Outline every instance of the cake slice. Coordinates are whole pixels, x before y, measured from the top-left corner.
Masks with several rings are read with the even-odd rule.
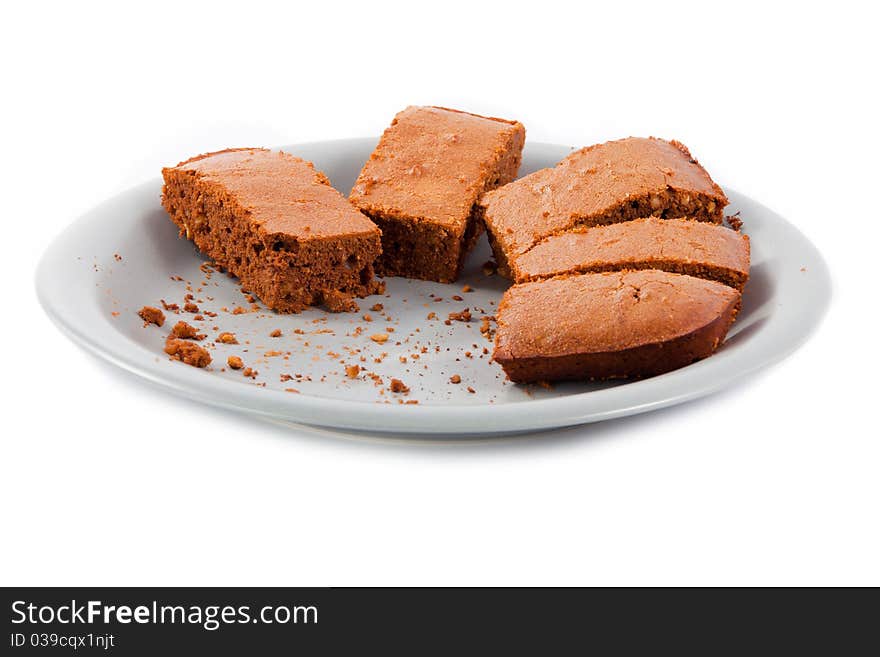
[[[174,167],[164,169],[163,205],[184,236],[193,241],[197,248],[240,279],[243,287],[257,295],[268,307],[280,312],[299,312],[307,306],[323,304],[331,311],[357,310],[353,297],[363,297],[381,291],[381,283],[374,280],[373,264],[381,249],[379,229],[330,185],[329,180],[310,163],[286,153],[259,149],[231,149],[195,157]]]
[[[741,290],[748,279],[750,260],[750,247],[748,237],[722,225],[679,219],[660,219],[651,217],[622,223],[577,230],[550,236],[511,262],[514,279],[519,283],[566,274],[626,270],[656,269],[715,280]]]
[[[727,198],[684,145],[655,138],[636,138],[632,137],[583,148],[567,156],[556,167],[540,170],[483,196],[479,202],[479,212],[486,226],[500,272],[508,277],[512,275],[512,261],[547,237],[579,227],[597,226],[651,216],[666,218],[689,217],[696,220],[721,223]]]
[[[514,179],[520,166],[525,130],[519,122],[486,117],[438,107],[409,107],[397,115],[363,168],[350,194],[350,200],[379,226],[382,232],[382,254],[375,265],[380,275],[453,282],[458,277],[464,260],[482,231],[482,225],[476,218],[473,207],[481,194]]]
[[[506,291],[499,305],[494,360],[499,363],[512,381],[520,383],[560,380],[575,380],[646,377],[676,369],[708,356],[721,344],[739,309],[741,296],[738,290],[719,282],[656,270],[585,274],[514,285]]]

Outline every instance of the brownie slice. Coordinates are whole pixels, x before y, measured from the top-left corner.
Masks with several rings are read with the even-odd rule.
[[[475,202],[485,192],[514,179],[520,166],[525,130],[519,122],[486,117],[439,107],[409,107],[397,115],[363,168],[350,194],[350,200],[379,226],[382,232],[382,254],[375,266],[381,275],[453,282],[458,277],[465,257],[483,230],[474,213]]]
[[[511,262],[516,282],[525,282],[564,274],[624,270],[656,269],[715,280],[742,290],[748,278],[750,262],[750,247],[748,237],[721,225],[682,219],[660,219],[651,217],[622,223],[577,230],[550,236]]]
[[[588,147],[570,154],[555,167],[537,171],[497,190],[485,194],[479,202],[479,212],[486,226],[500,272],[510,277],[511,262],[544,238],[575,228],[608,224],[650,216],[666,218],[687,217],[697,220],[721,223],[727,198],[684,145],[655,138],[631,138]]]
[[[739,309],[741,296],[736,289],[718,282],[656,270],[592,273],[514,285],[505,292],[499,307],[494,360],[499,363],[512,381],[521,383],[556,380],[573,380],[646,377],[670,371],[711,355],[723,340]]]
[[[286,153],[259,149],[232,149],[195,157],[171,168],[164,168],[163,205],[184,236],[192,240],[200,250],[240,279],[243,286],[254,293],[269,307],[279,312],[299,312],[307,306],[322,304],[332,311],[357,310],[352,298],[380,292],[381,284],[374,280],[373,264],[381,249],[379,229],[330,185],[329,180],[310,163]]]

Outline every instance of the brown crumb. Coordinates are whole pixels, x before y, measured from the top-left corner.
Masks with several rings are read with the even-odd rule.
[[[468,284],[465,284],[462,289],[462,293],[467,293],[471,292],[475,289],[474,288]]]
[[[238,356],[233,355],[228,357],[227,362],[228,365],[231,369],[236,370],[242,369],[244,366],[242,359]]]
[[[247,367],[242,371],[243,376],[248,377],[253,379],[254,377],[255,379],[258,374],[258,372],[249,367]]]
[[[383,304],[379,303],[375,303],[370,309],[374,312],[381,312],[385,309],[384,308]]]
[[[237,315],[244,314],[248,312],[248,310],[240,306],[236,306],[231,312],[233,315]]]
[[[170,336],[166,341],[164,351],[170,356],[172,360],[178,360],[195,367],[203,368],[210,364],[212,359],[208,351],[202,347],[189,341],[178,339]]]
[[[377,334],[370,335],[371,340],[378,343],[385,343],[389,338],[388,333],[381,333]]]
[[[346,366],[345,371],[347,377],[352,379],[357,378],[360,372],[360,366],[356,364],[352,365]]]
[[[450,313],[448,316],[448,320],[463,322],[468,322],[471,320],[472,316],[469,308],[465,308],[463,311]]]
[[[179,311],[179,305],[174,303],[167,303],[164,299],[160,299],[161,304],[165,310],[171,312],[175,312],[175,313]]]
[[[392,377],[390,384],[390,390],[394,393],[407,393],[411,390],[400,380]]]
[[[362,317],[364,321],[370,322],[374,321],[373,320],[372,316],[368,314],[364,314]]]
[[[463,297],[462,297],[459,295],[453,295],[451,298],[455,301],[463,301]]]
[[[743,222],[739,216],[739,211],[733,215],[724,217],[726,221],[733,230],[740,231],[743,225]]]
[[[475,389],[469,386],[468,385],[467,390],[468,392],[472,394],[475,394]]]
[[[494,317],[488,316],[483,316],[481,320],[480,331],[481,333],[487,340],[492,341],[494,340],[494,331],[492,330],[491,323],[494,319]]]
[[[286,392],[293,393],[297,393],[297,395],[300,391],[294,388],[285,388],[284,391]]]
[[[194,303],[189,301],[184,304],[183,308],[185,312],[193,313],[194,314],[199,312],[199,307]]]
[[[144,306],[138,313],[138,314],[144,322],[145,327],[150,324],[154,324],[160,327],[165,323],[165,316],[163,312],[157,308],[148,306]]]
[[[283,332],[279,329],[275,329],[268,335],[273,338],[281,337]]]
[[[458,384],[461,382],[461,378],[459,374],[455,374],[450,377],[449,381],[453,384]]]
[[[264,353],[264,357],[275,357],[283,355],[283,351],[271,350]]]
[[[190,339],[199,341],[204,339],[207,335],[198,333],[196,328],[183,321],[178,321],[172,329],[171,334],[172,337],[183,339]]]
[[[431,312],[427,315],[426,319],[430,320],[437,319],[437,315],[435,312]]]
[[[224,344],[238,344],[237,338],[233,333],[227,332],[223,332],[218,335],[215,341],[216,342]]]

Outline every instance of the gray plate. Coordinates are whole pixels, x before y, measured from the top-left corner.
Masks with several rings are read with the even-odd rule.
[[[390,277],[385,295],[360,300],[361,314],[332,314],[313,309],[298,315],[277,315],[266,309],[235,315],[220,308],[250,307],[235,280],[215,272],[208,280],[199,267],[204,261],[188,241],[181,240],[159,204],[161,181],[156,178],[101,204],[68,227],[48,249],[37,270],[37,292],[45,310],[62,331],[87,350],[180,395],[275,420],[362,431],[443,435],[505,434],[574,425],[650,411],[706,395],[788,355],[816,328],[828,306],[831,286],[828,271],[818,251],[791,224],[758,203],[727,188],[731,213],[739,210],[752,245],[752,274],[744,294],[743,308],[725,344],[714,357],[662,376],[630,383],[564,384],[548,388],[512,385],[482,351],[492,346],[479,331],[479,316],[492,314],[507,282],[496,276],[486,277],[480,267],[491,255],[484,239],[470,258],[462,279],[452,286]],[[352,139],[283,147],[287,151],[314,162],[346,194],[377,139]],[[171,324],[182,318],[208,333],[214,361],[205,371],[169,361],[161,349]],[[144,305],[159,305],[160,298],[182,305],[187,281],[191,281],[201,309],[219,313],[199,323],[190,314],[170,315],[164,328],[144,327],[135,312]],[[572,150],[564,146],[529,142],[525,150],[522,174],[553,164]],[[225,367],[227,356],[235,354],[260,373],[254,380]],[[214,345],[215,328],[236,333],[240,345]],[[476,321],[444,323],[449,313],[469,307]],[[357,364],[384,381],[380,385],[364,371],[354,380],[345,375],[345,364]],[[406,396],[387,390],[391,377],[400,378],[411,390]],[[389,340],[382,345],[372,341],[369,335],[388,332]],[[459,386],[448,382],[453,373],[462,377]],[[383,313],[368,310],[376,302],[384,305]],[[283,338],[268,337],[273,329],[281,329]],[[370,323],[360,317],[366,312],[374,318]],[[475,290],[463,293],[465,283]],[[439,319],[427,320],[432,311]]]

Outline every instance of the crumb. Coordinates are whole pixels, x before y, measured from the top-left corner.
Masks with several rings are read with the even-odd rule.
[[[275,329],[268,335],[273,338],[281,337],[283,332],[279,329]]]
[[[148,306],[144,306],[138,313],[138,314],[144,322],[145,327],[150,324],[154,324],[160,327],[165,323],[165,316],[163,312],[157,308]]]
[[[247,367],[242,372],[243,376],[248,377],[254,379],[258,374],[258,372],[249,367]]]
[[[462,289],[462,293],[467,293],[471,292],[475,289],[474,288],[468,284],[465,284]]]
[[[271,350],[264,353],[264,357],[276,357],[284,354],[283,353],[282,351]]]
[[[362,317],[364,321],[371,322],[373,321],[372,316],[368,314],[364,314]]]
[[[160,299],[160,302],[164,309],[165,310],[171,312],[175,312],[175,313],[179,312],[179,305],[174,303],[167,303],[164,299]]]
[[[408,393],[410,389],[400,380],[395,378],[391,378],[390,388],[393,393]]]
[[[189,301],[184,304],[183,308],[185,312],[194,313],[194,314],[199,312],[199,307],[194,303]]]
[[[236,370],[242,369],[244,366],[242,359],[238,356],[233,355],[228,357],[227,362],[228,365],[231,369]]]
[[[347,377],[352,379],[357,378],[360,372],[360,366],[356,364],[352,365],[346,366],[345,371]]]
[[[221,332],[218,336],[214,342],[225,344],[239,344],[236,337],[233,333],[227,332]]]
[[[207,335],[198,333],[196,328],[183,321],[179,321],[173,326],[171,333],[172,337],[183,339],[190,339],[199,341],[204,339]]]
[[[466,388],[469,393],[474,394],[475,394],[476,390],[469,386]]]
[[[465,322],[469,322],[472,316],[470,312],[469,308],[465,308],[463,311],[450,313],[448,316],[448,320],[454,321]]]
[[[376,303],[369,309],[373,311],[374,312],[380,312],[384,310],[384,306],[380,303]]]
[[[328,311],[336,313],[339,312],[357,312],[359,307],[350,294],[335,290],[326,290],[323,296],[323,304]]]
[[[463,301],[463,297],[462,297],[459,295],[453,295],[451,298],[456,301]]]
[[[237,315],[244,314],[248,312],[248,310],[240,306],[236,306],[231,312],[233,315]]]
[[[408,404],[417,404],[420,402],[417,400],[407,400],[403,403]]]
[[[181,361],[189,365],[200,368],[204,368],[211,363],[211,357],[207,350],[200,346],[188,341],[177,339],[173,337],[169,337],[166,341],[164,351],[174,360]]]
[[[114,259],[118,262],[123,260],[121,259],[123,259],[121,255],[117,253],[116,253],[113,255]]]
[[[492,276],[497,272],[498,264],[491,260],[486,262],[482,266],[482,271],[485,276]]]
[[[494,340],[494,333],[491,327],[491,321],[493,321],[494,317],[488,316],[483,316],[481,320],[480,332],[487,340],[492,341]]]
[[[737,231],[740,231],[743,225],[743,222],[739,216],[739,211],[733,215],[724,217],[726,221],[731,228]]]
[[[427,315],[426,319],[430,320],[437,319],[437,315],[435,312],[431,312]]]
[[[286,392],[293,393],[297,393],[297,395],[300,391],[294,388],[285,388],[284,391]]]
[[[121,314],[117,311],[112,311],[110,316],[117,317]]]
[[[378,343],[385,343],[389,338],[388,333],[381,333],[377,334],[370,335],[371,340]]]
[[[461,378],[459,374],[455,374],[450,377],[449,381],[453,384],[458,384],[461,382]]]

